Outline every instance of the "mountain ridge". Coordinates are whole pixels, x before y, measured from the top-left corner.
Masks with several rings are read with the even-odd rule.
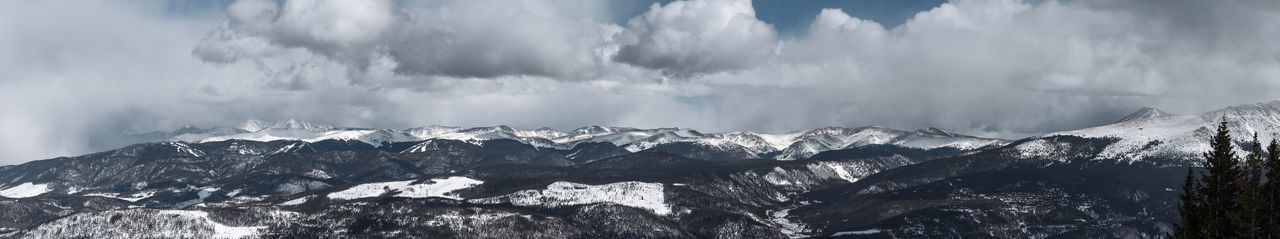
[[[819,152],[875,144],[890,144],[923,149],[931,149],[947,147],[969,150],[1006,143],[1005,139],[976,137],[931,127],[910,131],[899,130],[880,126],[846,127],[827,127],[784,133],[760,133],[749,131],[737,131],[721,133],[703,133],[689,128],[656,128],[648,129],[591,125],[565,132],[546,127],[529,130],[519,129],[503,125],[465,128],[461,127],[432,125],[401,130],[340,127],[312,123],[291,118],[276,122],[268,122],[250,119],[240,125],[237,131],[203,131],[184,128],[179,131],[163,134],[171,137],[162,140],[192,143],[215,142],[229,140],[250,140],[257,141],[294,140],[312,142],[331,139],[360,141],[373,146],[395,143],[423,141],[431,139],[444,139],[457,140],[477,144],[487,140],[504,139],[512,140],[540,148],[567,150],[584,143],[610,143],[634,152],[675,143],[694,144],[722,148],[738,148],[753,157],[786,160],[804,159]],[[228,127],[214,127],[222,130]]]

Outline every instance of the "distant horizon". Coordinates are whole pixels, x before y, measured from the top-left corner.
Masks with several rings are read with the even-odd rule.
[[[405,130],[414,128],[435,126],[442,127],[474,128],[506,126],[522,130],[534,130],[544,128],[548,128],[562,132],[569,132],[577,129],[595,126],[643,129],[671,128],[690,129],[698,130],[697,128],[677,126],[643,127],[623,125],[612,125],[592,124],[569,128],[559,128],[547,126],[514,126],[506,124],[486,125],[455,125],[433,124],[429,123],[416,126],[400,127],[393,127],[389,128],[358,125],[342,125],[326,123],[322,121],[289,117],[273,120],[265,120],[255,117],[250,117],[237,124],[207,125],[186,124],[172,129],[160,129],[143,132],[132,132],[137,133],[162,132],[176,130],[188,126],[203,128],[222,127],[239,128],[241,124],[255,120],[266,123],[277,123],[292,120],[344,128],[373,129],[386,129]],[[712,131],[703,133],[711,133],[749,132],[771,134],[783,134],[800,132],[814,129],[834,127],[854,128],[865,127],[880,127],[908,131],[935,128],[970,135],[960,130],[934,126],[929,126],[918,128],[898,128],[877,124],[869,124],[865,125],[831,125],[779,131],[760,131],[747,129]],[[1144,106],[1115,119],[1119,120],[1128,115],[1148,109],[1152,109],[1173,115],[1190,115],[1206,113],[1210,111],[1194,113],[1179,113],[1169,112],[1156,107]],[[1268,101],[1224,106],[1212,110],[1259,104],[1269,104],[1280,103],[1280,99]],[[1038,133],[1032,133],[1021,137],[1008,138],[994,137],[1004,139],[1013,139],[1036,135]],[[1103,124],[1085,127],[1093,127],[1111,124],[1117,122],[1108,122]],[[1038,134],[1052,133],[1057,131],[1046,131]],[[987,136],[982,137],[991,138]]]

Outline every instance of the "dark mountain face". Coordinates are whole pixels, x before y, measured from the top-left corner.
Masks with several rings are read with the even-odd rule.
[[[1176,219],[1176,197],[1180,192],[1173,189],[1182,182],[1186,168],[1156,167],[1151,165],[1093,161],[1072,157],[1038,157],[1020,158],[1008,156],[1021,145],[1034,142],[1026,140],[1001,148],[970,155],[939,159],[883,171],[855,183],[809,193],[804,197],[836,200],[797,208],[794,213],[817,225],[821,222],[840,221],[837,225],[827,226],[824,232],[833,234],[843,231],[866,233],[857,235],[872,237],[997,237],[1020,238],[1060,236],[1065,237],[1128,237],[1149,238],[1162,236]],[[1105,140],[1094,140],[1071,137],[1058,137],[1049,139],[1075,146],[1068,150],[1054,152],[1061,155],[1091,155],[1109,143]]]
[[[1151,238],[1161,236],[1176,219],[1175,200],[1184,173],[1185,159],[1112,160],[1103,156],[1122,139],[1061,135],[1031,138],[974,148],[948,147],[913,148],[909,144],[943,145],[932,140],[966,137],[934,128],[894,135],[904,143],[870,144],[875,138],[839,138],[831,135],[876,134],[889,131],[879,127],[852,130],[826,129],[783,150],[767,151],[711,141],[664,141],[641,150],[604,141],[576,143],[571,148],[547,147],[549,141],[501,138],[473,141],[441,139],[373,144],[360,140],[270,141],[225,140],[200,143],[167,142],[138,144],[93,154],[0,167],[0,237],[27,238],[71,237],[120,238],[147,236],[182,238],[236,237],[267,238],[400,237],[464,238],[781,238],[818,237],[891,238],[976,237]],[[578,131],[601,134],[634,129],[590,127]],[[665,138],[710,137],[692,130],[688,135],[658,135]],[[812,155],[800,160],[774,160],[779,155]],[[516,132],[509,128],[472,129],[477,132]]]

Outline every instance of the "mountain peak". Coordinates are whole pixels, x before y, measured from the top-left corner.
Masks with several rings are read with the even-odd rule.
[[[256,132],[268,128],[271,124],[266,122],[259,120],[255,118],[250,118],[243,123],[236,127],[243,130],[251,132]]]
[[[268,129],[299,129],[311,131],[323,131],[336,128],[332,126],[316,124],[292,118],[272,123],[262,121],[254,118],[250,118],[236,128],[251,132],[256,132]]]
[[[1159,117],[1170,115],[1170,114],[1157,109],[1152,107],[1143,107],[1137,111],[1128,115],[1121,119],[1116,122],[1117,123],[1125,122],[1143,119]]]
[[[926,127],[928,128],[923,128],[916,131],[916,133],[923,135],[939,136],[944,137],[957,137],[961,135],[953,132],[938,128],[934,127]]]
[[[321,131],[330,130],[335,127],[324,125],[314,124],[309,122],[298,120],[294,118],[290,118],[283,121],[277,122],[269,128],[276,129],[299,129],[311,131]]]
[[[596,134],[609,133],[614,132],[609,128],[604,127],[597,125],[591,125],[574,130],[574,135]]]

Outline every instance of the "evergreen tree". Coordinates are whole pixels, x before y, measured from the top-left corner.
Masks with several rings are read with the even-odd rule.
[[[1263,232],[1269,238],[1273,238],[1280,239],[1280,144],[1274,138],[1270,143],[1266,150],[1268,153],[1264,162],[1266,169],[1266,179],[1262,189],[1266,206],[1263,210],[1265,215],[1261,225]]]
[[[1203,188],[1198,193],[1204,198],[1203,213],[1199,215],[1199,219],[1204,221],[1204,229],[1208,238],[1240,238],[1240,223],[1238,214],[1241,208],[1238,198],[1240,187],[1237,183],[1242,174],[1239,162],[1232,148],[1232,140],[1229,134],[1225,119],[1220,123],[1210,143],[1212,150],[1203,155],[1205,159],[1204,163],[1207,173],[1202,175]]]
[[[1265,196],[1263,190],[1263,172],[1264,168],[1262,147],[1255,133],[1248,147],[1249,152],[1246,157],[1241,174],[1236,182],[1240,189],[1236,199],[1240,205],[1240,211],[1233,212],[1234,216],[1233,220],[1238,223],[1240,236],[1243,238],[1263,238],[1265,237],[1262,231],[1264,217],[1268,216],[1265,210],[1268,206],[1263,198]]]
[[[1246,148],[1248,152],[1243,161],[1238,160],[1233,150],[1232,140],[1224,117],[1210,143],[1211,150],[1203,154],[1204,159],[1201,163],[1205,171],[1197,174],[1189,167],[1183,186],[1183,194],[1179,196],[1178,212],[1182,219],[1180,224],[1175,225],[1175,230],[1165,237],[1178,238],[1269,238],[1280,239],[1280,143],[1274,138],[1264,150],[1255,133]]]
[[[1193,172],[1192,167],[1188,167],[1186,178],[1182,187],[1183,193],[1179,198],[1180,202],[1178,206],[1178,211],[1182,219],[1181,223],[1175,225],[1174,234],[1165,236],[1172,238],[1193,238],[1198,239],[1203,238],[1207,238],[1203,230],[1203,221],[1201,220],[1203,211],[1203,199],[1198,193],[1201,186],[1199,181]]]

